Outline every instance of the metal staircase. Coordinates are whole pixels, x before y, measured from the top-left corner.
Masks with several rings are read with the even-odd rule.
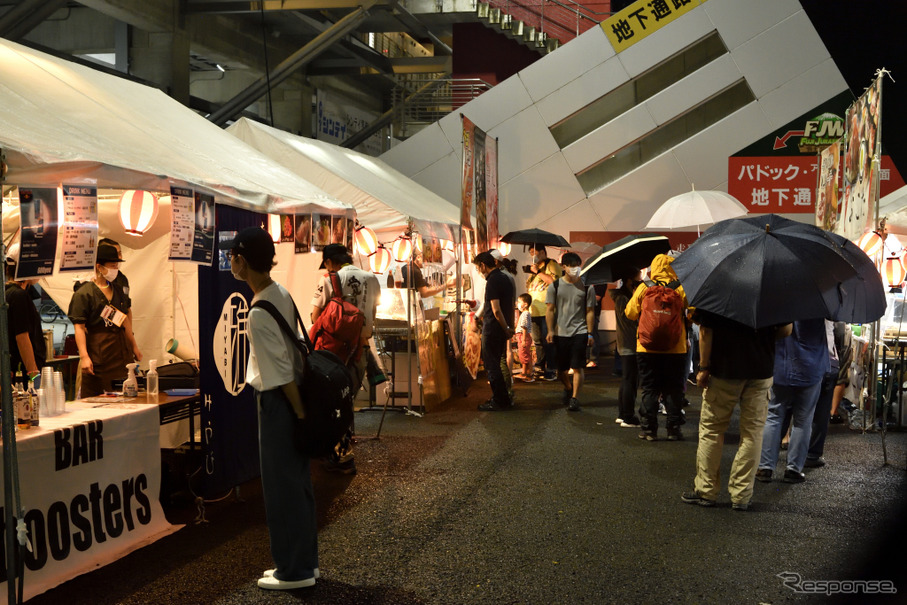
[[[488,27],[496,30],[516,41],[543,54],[553,52],[561,44],[569,41],[607,18],[611,14],[597,12],[570,0],[481,0],[476,2],[476,14],[480,21]]]

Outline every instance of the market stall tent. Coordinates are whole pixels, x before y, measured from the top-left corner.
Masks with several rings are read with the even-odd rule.
[[[403,230],[411,219],[415,229],[424,236],[448,239],[459,239],[455,236],[460,217],[460,208],[378,159],[325,142],[302,137],[243,118],[229,127],[227,131],[265,155],[339,199],[352,205],[356,210],[359,222],[380,233],[387,232],[396,234]]]

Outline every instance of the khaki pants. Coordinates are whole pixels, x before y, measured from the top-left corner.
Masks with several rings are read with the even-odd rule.
[[[703,402],[700,421],[695,489],[704,498],[716,500],[720,489],[719,473],[725,433],[736,405],[740,404],[740,444],[732,464],[727,488],[734,503],[749,503],[752,496],[756,470],[761,450],[763,429],[765,424],[772,378],[729,380],[710,377],[708,386],[703,393]]]

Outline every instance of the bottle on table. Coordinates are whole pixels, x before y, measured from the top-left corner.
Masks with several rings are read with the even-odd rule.
[[[149,370],[146,374],[146,390],[148,402],[152,402],[156,403],[158,401],[159,391],[159,385],[158,374],[156,370],[157,360],[152,359],[149,363]]]
[[[15,403],[17,426],[18,430],[26,430],[31,428],[31,408],[28,396],[24,390],[21,383],[16,383],[13,399]]]
[[[30,378],[28,382],[27,396],[30,402],[31,412],[31,420],[30,424],[33,428],[39,426],[40,418],[40,409],[38,397],[34,384],[34,378]]]

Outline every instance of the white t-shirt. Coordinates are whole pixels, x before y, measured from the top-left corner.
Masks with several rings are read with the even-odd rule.
[[[372,273],[349,264],[342,267],[337,273],[340,280],[344,300],[353,304],[364,314],[365,318],[362,334],[363,338],[370,338],[373,332],[374,320],[380,295],[380,284],[376,276]],[[317,288],[311,304],[324,310],[333,293],[333,286],[329,276],[326,272],[322,277]]]
[[[299,351],[267,310],[255,308],[249,312],[249,331],[250,352],[246,372],[246,382],[259,392],[273,389],[297,380],[296,369],[302,369],[302,360]],[[298,335],[293,301],[287,290],[277,282],[273,282],[253,297],[252,304],[260,300],[270,301],[276,307]]]

